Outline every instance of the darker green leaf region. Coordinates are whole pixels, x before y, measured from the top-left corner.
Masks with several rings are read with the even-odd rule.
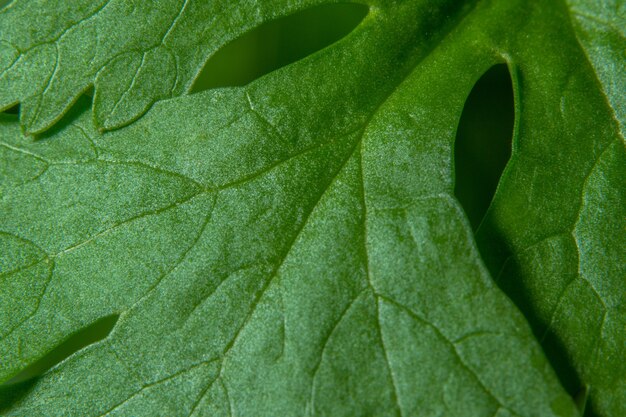
[[[213,88],[232,86],[243,86],[266,74],[299,60],[336,42],[351,32],[367,15],[368,7],[362,4],[350,3],[340,3],[315,7],[289,16],[266,23],[236,39],[216,52],[203,67],[190,91],[197,92]]]
[[[505,64],[498,64],[489,69],[477,82],[468,97],[459,123],[455,145],[455,195],[463,206],[473,229],[477,229],[491,202],[503,171],[511,155],[514,120],[514,108],[512,84],[508,69]]]
[[[119,315],[111,315],[100,319],[75,333],[43,357],[36,362],[27,367],[4,384],[0,385],[0,410],[4,401],[3,397],[14,397],[15,395],[10,396],[6,394],[14,390],[19,392],[28,388],[28,381],[38,378],[50,369],[78,351],[107,337],[113,329],[119,318]]]
[[[35,377],[28,380],[10,385],[0,384],[0,413],[11,410],[9,409],[22,398],[26,396],[35,386],[40,378]]]
[[[15,115],[19,114],[19,104],[18,104],[4,111],[3,113],[11,114]]]

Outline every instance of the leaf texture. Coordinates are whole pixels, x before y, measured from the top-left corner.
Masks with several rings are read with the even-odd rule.
[[[602,416],[623,415],[624,299],[624,148],[619,97],[597,66],[615,59],[580,47],[568,5],[552,1],[416,1],[371,3],[367,17],[351,34],[332,46],[243,87],[184,94],[205,58],[221,45],[263,21],[312,5],[306,2],[230,3],[161,3],[153,8],[128,2],[65,4],[53,15],[49,6],[14,2],[0,12],[6,69],[0,79],[2,107],[21,102],[21,117],[0,114],[0,381],[7,381],[76,332],[103,317],[121,314],[109,337],[80,351],[33,382],[24,392],[9,392],[0,408],[6,416],[37,415],[100,416],[318,415],[579,416],[572,397],[589,386],[590,410]],[[478,78],[493,65],[506,61],[513,76],[517,114],[513,155],[475,240],[462,208],[454,197],[454,134],[466,98]],[[77,96],[94,83],[93,103]],[[46,130],[64,115],[53,128],[36,139],[23,134]]]
[[[44,0],[34,1],[14,1],[0,11],[0,110],[20,102],[21,106],[20,121],[27,133],[37,134],[49,129],[77,99],[92,86],[94,90],[94,118],[97,128],[105,130],[115,129],[136,120],[157,101],[180,95],[188,91],[206,59],[222,46],[263,22],[321,3],[319,0],[294,2],[275,0],[268,2],[164,0],[157,3],[120,0],[83,0],[53,4]]]

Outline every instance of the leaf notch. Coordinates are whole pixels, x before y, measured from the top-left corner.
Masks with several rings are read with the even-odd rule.
[[[475,84],[466,101],[457,129],[454,150],[455,182],[454,193],[464,209],[474,231],[478,229],[492,201],[504,170],[511,157],[513,142],[515,119],[514,93],[511,74],[506,64],[496,64],[486,71]]]
[[[265,75],[304,58],[337,42],[349,34],[362,22],[369,10],[368,6],[357,3],[336,3],[317,6],[263,24],[228,43],[211,56],[197,76],[190,90],[193,93],[221,87],[244,86]]]
[[[108,337],[117,323],[120,314],[113,314],[102,318],[85,327],[73,334],[64,341],[41,358],[27,367],[0,386],[8,388],[14,385],[19,385],[39,377],[75,353]]]

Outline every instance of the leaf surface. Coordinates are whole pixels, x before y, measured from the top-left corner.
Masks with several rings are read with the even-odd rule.
[[[77,332],[104,317],[121,315],[109,337],[80,351],[25,387],[5,388],[0,408],[5,415],[251,415],[341,415],[578,416],[572,397],[580,387],[591,386],[588,408],[603,416],[623,415],[623,290],[624,152],[619,95],[607,87],[589,50],[581,47],[565,3],[512,1],[457,2],[441,1],[374,2],[362,23],[342,41],[241,88],[227,88],[183,95],[209,53],[261,22],[311,6],[307,2],[235,3],[220,13],[199,12],[193,2],[144,10],[128,2],[90,3],[49,14],[49,6],[14,2],[1,11],[0,22],[10,47],[0,95],[4,107],[21,102],[21,116],[0,115],[0,247],[0,380],[6,382]],[[481,75],[497,63],[507,62],[514,82],[517,115],[513,155],[475,242],[469,222],[454,195],[454,138],[465,99]],[[85,97],[64,113],[91,82],[96,83],[93,107]],[[21,134],[20,123],[32,134],[48,128],[65,113],[64,118],[37,140]],[[68,52],[55,66],[50,72],[51,50]],[[127,30],[122,11],[140,23]],[[521,309],[532,326],[491,278],[498,282]],[[146,82],[140,94],[126,86]]]
[[[525,313],[564,385],[572,396],[589,396],[590,415],[617,416],[626,413],[626,386],[624,361],[614,359],[626,355],[625,311],[626,244],[623,233],[626,228],[625,192],[626,158],[624,143],[625,108],[623,91],[626,86],[623,69],[626,40],[623,2],[590,2],[571,0],[567,11],[574,32],[585,56],[572,55],[560,63],[562,70],[561,83],[553,83],[540,74],[535,80],[542,98],[534,103],[531,97],[520,95],[521,116],[518,123],[517,158],[513,160],[486,217],[477,233],[478,244],[489,268],[498,283]],[[560,138],[549,145],[538,144],[547,137]],[[536,51],[547,46],[535,45]]]

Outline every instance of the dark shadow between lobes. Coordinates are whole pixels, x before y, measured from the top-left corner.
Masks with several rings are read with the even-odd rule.
[[[207,62],[199,74],[191,88],[192,93],[214,88],[245,85],[266,74],[299,60],[336,42],[353,31],[368,13],[368,7],[362,4],[352,3],[339,3],[318,6],[263,24],[241,36],[218,50]]]
[[[515,112],[512,83],[509,71],[505,64],[499,64],[490,68],[476,83],[466,101],[457,131],[454,156],[455,162],[455,194],[465,211],[474,231],[476,231],[493,198],[502,173],[511,156]]]
[[[70,356],[86,347],[104,339],[110,334],[119,318],[119,315],[111,315],[100,319],[75,333],[39,360],[24,369],[8,381],[0,385],[0,412],[7,409],[13,404],[29,392],[36,384],[38,379],[49,370]]]
[[[15,105],[7,109],[2,112],[3,113],[11,115],[18,115],[19,113],[20,108],[19,104],[17,105]]]

